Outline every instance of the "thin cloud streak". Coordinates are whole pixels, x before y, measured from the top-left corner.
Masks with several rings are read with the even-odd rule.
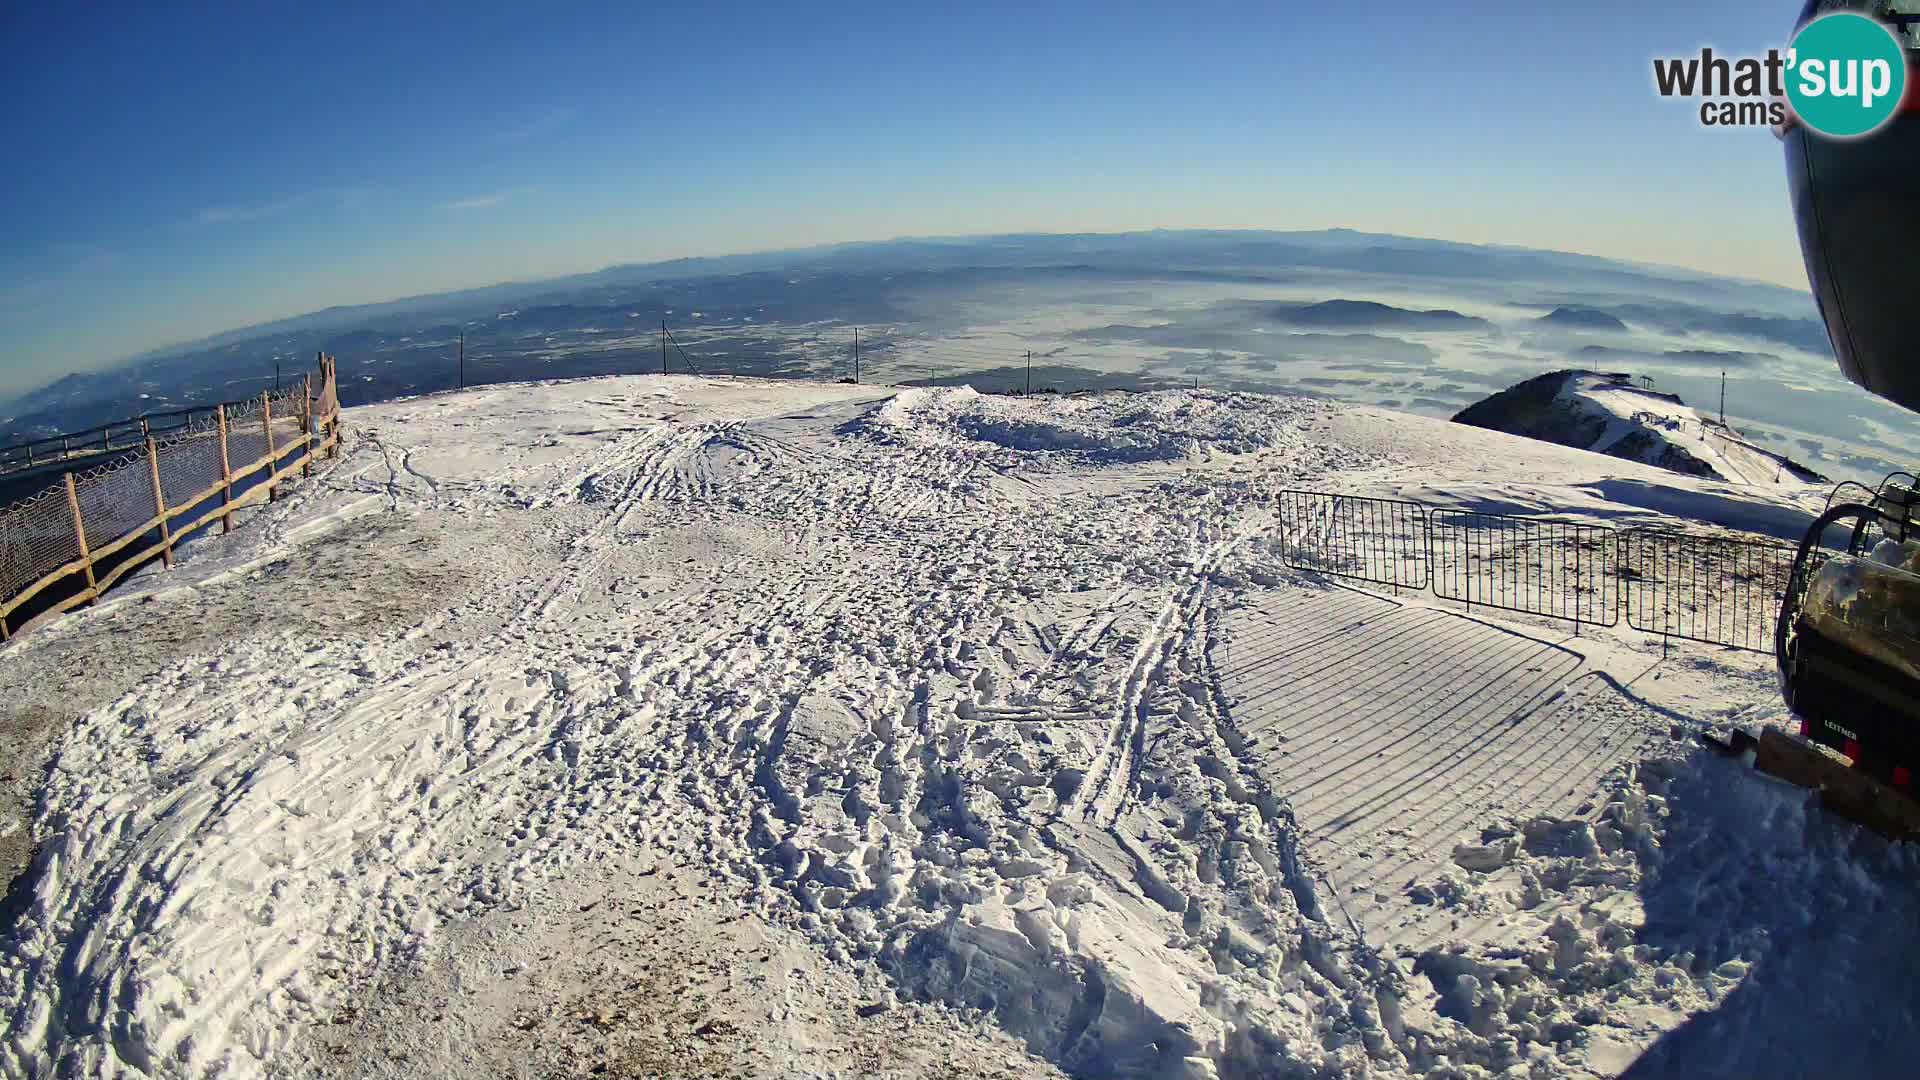
[[[358,209],[364,206],[372,189],[363,185],[321,189],[302,192],[263,204],[218,206],[205,209],[195,216],[193,223],[202,226],[212,226],[256,221],[281,216],[307,207],[333,203],[344,209]]]
[[[251,206],[226,206],[214,207],[203,210],[195,218],[199,224],[208,226],[253,221],[276,216],[290,212],[310,202],[313,196],[309,193],[303,193],[269,203]]]
[[[493,193],[455,200],[440,205],[442,210],[457,212],[494,208],[504,204],[512,193],[506,190]]]
[[[493,143],[510,143],[528,140],[571,123],[578,115],[578,109],[568,107],[551,109],[523,123],[496,133],[486,140]]]

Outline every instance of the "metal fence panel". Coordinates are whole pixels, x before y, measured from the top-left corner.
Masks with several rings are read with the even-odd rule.
[[[1796,548],[1769,542],[1632,529],[1621,534],[1626,617],[1629,627],[1649,633],[1758,652],[1772,652],[1776,619],[1790,581]]]
[[[1403,501],[1288,490],[1279,493],[1283,561],[1289,566],[1396,587],[1423,589],[1429,584],[1426,536],[1426,511],[1419,504]]]
[[[1436,595],[1471,604],[1601,626],[1615,626],[1619,618],[1619,580],[1614,530],[1604,526],[1454,510],[1434,510],[1429,513],[1430,570]]]
[[[1600,626],[1627,625],[1646,633],[1759,652],[1771,651],[1778,611],[1789,587],[1796,548],[1776,542],[1635,528],[1621,532],[1605,526],[1530,517],[1427,508],[1416,503],[1291,490],[1280,492],[1282,558],[1292,567],[1417,590],[1430,587],[1435,595],[1464,603]]]

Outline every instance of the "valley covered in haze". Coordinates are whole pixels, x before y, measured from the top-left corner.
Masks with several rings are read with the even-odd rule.
[[[650,371],[853,378],[857,336],[862,382],[971,385],[983,391],[1188,387],[1305,393],[1445,418],[1492,393],[1547,370],[1628,371],[1714,415],[1725,376],[1727,418],[1750,437],[1835,479],[1871,480],[1920,460],[1920,421],[1850,385],[1839,375],[1810,295],[1776,286],[1575,255],[1332,230],[1306,233],[1212,231],[903,240],[617,267],[589,274],[322,311],[148,353],[117,369],[75,374],[0,406],[0,441],[15,442],[130,416],[240,399],[309,371],[316,352],[336,354],[349,406],[455,387],[463,334],[468,384]]]

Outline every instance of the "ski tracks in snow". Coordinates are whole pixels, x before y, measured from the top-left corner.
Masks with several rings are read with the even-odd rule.
[[[1181,648],[1190,642],[1193,624],[1208,597],[1209,575],[1223,553],[1221,544],[1207,545],[1195,560],[1190,581],[1182,582],[1162,606],[1148,633],[1142,638],[1123,683],[1109,733],[1085,783],[1067,808],[1104,827],[1112,827],[1137,785],[1141,758],[1151,719],[1150,700]]]
[[[1056,482],[1009,492],[1007,450],[939,440],[903,449],[849,430],[802,432],[737,418],[632,426],[555,464],[511,464],[463,490],[532,492],[477,508],[445,499],[460,483],[421,472],[409,451],[369,437],[393,509],[482,530],[493,513],[539,513],[558,560],[502,552],[507,583],[408,629],[349,646],[266,637],[227,657],[185,660],[80,723],[46,790],[53,838],[26,922],[0,962],[15,1002],[5,1061],[15,1071],[255,1072],[350,989],[429,947],[440,923],[564,885],[567,866],[644,849],[674,852],[708,869],[719,892],[809,932],[833,960],[879,965],[930,995],[987,1007],[1041,1054],[1114,1067],[1154,1055],[1277,1062],[1272,1045],[1326,1065],[1376,1053],[1366,1039],[1309,1034],[1372,1008],[1339,964],[1293,861],[1282,804],[1247,780],[1222,732],[1208,653],[1212,613],[1268,519],[1257,484],[1169,470],[1155,483],[1072,487],[1073,468],[1032,457]],[[1105,598],[1064,632],[1032,605],[1080,595]],[[452,623],[494,627],[477,639],[442,639]],[[1143,984],[1135,968],[1172,972],[1166,993]],[[1305,934],[1311,971],[1284,970]],[[1283,1008],[1269,990],[1283,980],[1302,998]]]

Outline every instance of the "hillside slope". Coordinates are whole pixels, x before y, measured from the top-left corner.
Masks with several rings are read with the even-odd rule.
[[[1580,448],[1689,475],[1757,485],[1826,483],[1826,478],[1785,457],[1753,445],[1728,426],[1702,416],[1676,396],[1634,386],[1630,376],[1562,370],[1531,378],[1468,407],[1453,418],[1457,422]]]

